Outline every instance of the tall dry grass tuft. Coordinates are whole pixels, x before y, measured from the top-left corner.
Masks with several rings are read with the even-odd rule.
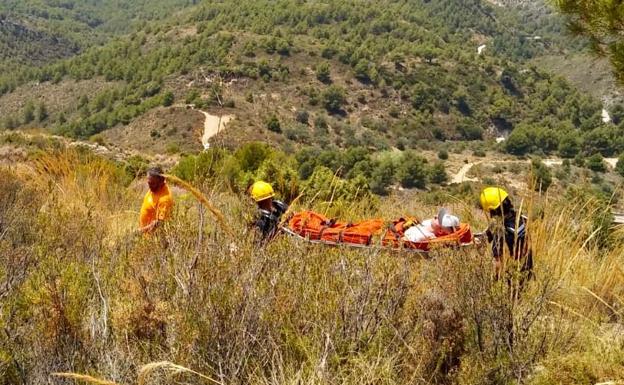
[[[120,385],[111,381],[100,379],[88,375],[73,373],[58,372],[60,373],[52,373],[51,375],[53,376],[70,379],[96,385]]]
[[[190,184],[175,176],[166,174],[164,175],[167,180],[180,187],[188,191],[199,201],[213,214],[224,231],[225,231],[231,236],[235,235],[231,228],[228,224],[223,214],[217,208],[213,206],[203,194],[197,189]]]
[[[169,375],[191,374],[212,383],[221,385],[223,383],[203,374],[173,363],[165,361],[157,362],[144,365],[139,369],[137,381],[137,385],[148,385],[148,379],[154,372],[161,371]]]
[[[178,376],[182,374],[191,374],[205,380],[210,383],[222,385],[222,383],[210,377],[203,374],[173,363],[166,361],[159,362],[155,362],[144,365],[139,368],[136,383],[138,385],[146,385],[150,383],[149,378],[155,375],[156,372],[162,372],[166,375],[167,383],[172,376]],[[114,382],[97,378],[92,376],[82,374],[65,372],[51,373],[52,376],[65,378],[97,385],[120,385]]]

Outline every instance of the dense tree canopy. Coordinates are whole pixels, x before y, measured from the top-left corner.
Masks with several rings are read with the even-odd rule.
[[[89,95],[86,101],[79,96],[59,112],[46,107],[45,119],[22,119],[31,115],[25,108],[2,117],[0,124],[8,129],[37,120],[65,135],[87,137],[117,125],[127,124],[156,106],[170,106],[176,98],[168,80],[196,74],[246,79],[264,89],[294,90],[308,102],[288,107],[306,111],[308,118],[267,111],[256,126],[282,135],[294,143],[323,146],[414,149],[423,141],[489,139],[495,132],[513,132],[504,148],[511,153],[558,153],[567,157],[598,152],[608,157],[624,150],[618,125],[603,126],[600,117],[601,103],[571,87],[569,83],[527,63],[528,59],[545,52],[547,44],[564,46],[554,15],[533,16],[529,24],[515,9],[503,9],[478,1],[440,0],[367,1],[343,0],[326,3],[289,0],[198,2],[186,0],[91,2],[84,1],[44,2],[10,0],[0,6],[2,18],[16,20],[27,16],[36,18],[43,31],[67,40],[81,54],[64,60],[49,58],[49,65],[23,66],[0,73],[0,94],[9,93],[29,82],[60,83],[69,80],[103,79],[108,86]],[[225,106],[217,85],[210,89],[190,88],[184,99],[198,107]],[[477,55],[476,48],[481,38],[488,41],[488,54]],[[367,108],[361,119],[342,119]],[[134,33],[113,39],[114,31]],[[254,95],[250,92],[243,100],[254,104]],[[566,43],[566,49],[574,49],[576,43]],[[101,46],[93,46],[96,41],[108,41]],[[317,125],[328,115],[329,122]],[[540,33],[540,40],[528,37]],[[113,26],[126,22],[120,30]],[[176,16],[167,17],[173,8]]]

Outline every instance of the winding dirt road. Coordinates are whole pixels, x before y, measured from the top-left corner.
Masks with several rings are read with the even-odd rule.
[[[481,163],[482,162],[475,162],[473,163],[468,163],[462,166],[458,172],[454,175],[453,175],[451,179],[451,183],[456,183],[458,184],[467,181],[478,181],[478,178],[474,178],[466,177],[466,175],[474,165]]]
[[[212,115],[207,112],[201,110],[197,110],[205,116],[204,127],[204,131],[201,140],[204,149],[208,149],[210,146],[210,139],[217,134],[223,130],[224,130],[227,124],[236,117],[233,115],[226,115],[218,116]]]
[[[456,174],[452,175],[450,183],[460,183],[470,181],[478,182],[480,178],[472,178],[466,176],[473,166],[474,166],[482,163],[486,161],[478,161],[465,164],[460,168]],[[546,166],[551,167],[560,165],[564,164],[562,159],[551,158],[553,159],[545,159],[542,161]],[[604,158],[604,162],[612,169],[614,169],[618,161],[618,158]],[[500,160],[496,161],[489,161],[489,163],[504,163],[523,162],[520,160]],[[527,163],[531,162],[531,159],[526,160]]]

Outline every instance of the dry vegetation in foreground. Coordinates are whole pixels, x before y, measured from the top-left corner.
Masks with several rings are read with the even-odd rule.
[[[624,333],[621,326],[624,301],[624,249],[621,228],[609,237],[595,225],[601,213],[596,202],[587,199],[534,197],[526,201],[529,211],[542,213],[531,218],[537,275],[519,294],[511,274],[510,283],[493,281],[488,249],[439,250],[423,261],[411,254],[312,246],[284,237],[261,250],[255,247],[245,223],[253,211],[245,198],[226,191],[218,180],[200,188],[225,215],[234,229],[235,237],[226,236],[191,196],[178,196],[175,218],[156,239],[133,235],[141,193],[125,187],[131,182],[121,169],[106,160],[67,149],[38,156],[28,167],[0,168],[0,384],[74,383],[74,379],[122,384],[213,383],[208,377],[224,384],[585,384],[624,380]],[[395,200],[387,199],[371,214],[356,206],[342,210],[356,216],[396,213]],[[436,207],[411,202],[425,212],[434,212]],[[57,372],[79,373],[84,377],[56,377]],[[464,217],[471,213],[470,202],[465,202]],[[484,220],[473,216],[477,226]]]

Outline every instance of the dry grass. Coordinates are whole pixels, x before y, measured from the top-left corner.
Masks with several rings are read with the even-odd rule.
[[[199,190],[223,216],[223,222],[204,220],[201,208],[192,196],[178,195],[174,217],[155,238],[132,237],[142,192],[126,188],[129,183],[112,163],[80,153],[63,151],[40,155],[27,172],[0,169],[0,328],[0,382],[30,384],[79,380],[100,384],[207,383],[240,384],[523,384],[594,383],[624,379],[624,352],[621,328],[624,292],[624,245],[611,239],[611,247],[601,247],[594,219],[601,209],[594,201],[579,199],[565,200],[527,194],[523,206],[528,213],[544,213],[530,217],[536,266],[534,279],[517,291],[517,276],[509,262],[510,280],[494,281],[488,248],[434,251],[428,260],[415,259],[413,254],[308,245],[283,236],[264,248],[258,248],[246,223],[254,205],[243,197],[206,187]],[[398,196],[381,201],[370,215],[390,217],[405,211],[424,217],[436,212],[436,207],[417,200],[407,201]],[[486,222],[468,199],[448,199],[449,206],[480,228]],[[338,208],[355,218],[366,215],[366,201]],[[231,236],[226,236],[224,223],[230,226],[239,247],[230,249]],[[59,373],[58,379],[50,380],[49,373]],[[92,377],[71,373],[91,373]]]
[[[116,383],[111,381],[99,379],[88,375],[79,374],[75,373],[52,373],[53,376],[70,379],[77,381],[84,382],[91,384],[98,385],[120,385]]]
[[[222,383],[210,377],[203,374],[173,363],[165,361],[160,362],[155,362],[144,365],[139,368],[136,383],[138,385],[146,385],[152,383],[148,380],[157,372],[161,372],[165,374],[169,383],[170,377],[179,376],[182,374],[191,374],[210,383],[223,385]],[[52,373],[53,376],[65,378],[97,385],[120,385],[111,381],[99,379],[88,375],[73,373]]]
[[[156,362],[145,365],[141,367],[138,374],[137,385],[148,385],[148,379],[154,372],[159,371],[165,372],[169,375],[191,374],[211,383],[223,385],[222,383],[210,377],[182,366],[165,361],[160,362]]]
[[[230,235],[234,235],[233,231],[227,223],[223,214],[217,208],[213,206],[203,194],[197,189],[188,183],[173,175],[165,175],[166,179],[179,187],[183,188],[189,192],[211,212],[217,220],[223,230],[227,232]]]

